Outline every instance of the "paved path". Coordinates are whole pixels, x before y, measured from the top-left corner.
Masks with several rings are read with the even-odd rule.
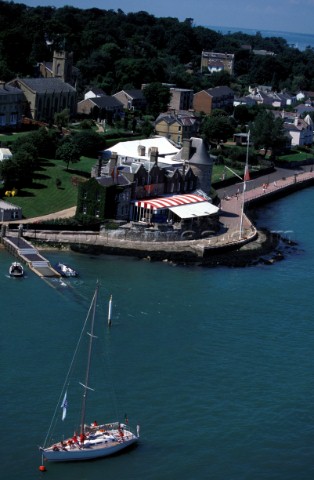
[[[10,221],[10,224],[23,224],[34,223],[45,220],[49,220],[63,218],[61,219],[68,218],[72,218],[75,214],[76,210],[76,206],[69,208],[61,211],[49,214],[31,218],[24,219],[16,221]]]

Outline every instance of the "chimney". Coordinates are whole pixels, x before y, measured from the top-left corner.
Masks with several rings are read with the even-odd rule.
[[[6,90],[5,89],[5,81],[1,81],[0,79],[0,89]]]
[[[296,114],[296,116],[294,120],[294,125],[297,127],[298,126],[299,118]]]
[[[114,183],[117,183],[118,176],[117,169],[118,159],[118,155],[116,152],[112,152],[111,155],[111,157],[109,163],[109,175],[111,175],[113,179]]]
[[[101,156],[98,156],[97,171],[97,177],[101,177],[101,170],[102,164],[102,160]]]
[[[151,147],[150,152],[150,162],[155,163],[153,164],[158,165],[158,148],[156,147]]]
[[[138,154],[141,156],[145,156],[145,146],[143,145],[139,145],[138,148]]]
[[[189,161],[190,160],[191,152],[191,140],[189,139],[183,139],[183,144],[181,152],[181,159],[185,161]]]

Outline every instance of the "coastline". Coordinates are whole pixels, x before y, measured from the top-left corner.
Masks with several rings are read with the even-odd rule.
[[[220,211],[220,219],[221,227],[219,232],[206,238],[196,238],[192,240],[172,241],[158,241],[156,236],[149,241],[134,240],[132,235],[128,239],[127,230],[123,233],[125,238],[117,237],[110,230],[99,233],[90,231],[50,230],[33,229],[28,227],[33,223],[37,223],[39,219],[28,220],[28,226],[21,235],[41,251],[50,250],[71,251],[96,255],[103,254],[121,256],[129,256],[150,261],[160,261],[183,265],[243,267],[261,264],[271,264],[284,258],[287,248],[293,251],[295,245],[277,234],[261,229],[258,232],[254,225],[242,208],[243,203],[250,208],[270,201],[314,184],[314,171],[303,170],[288,176],[286,170],[280,169],[267,176],[268,182],[267,189],[260,187],[261,178],[251,181],[242,202],[233,191],[238,185],[231,186],[219,193],[221,198]],[[60,218],[60,213],[51,214],[50,218]],[[65,215],[70,215],[71,210],[61,212]]]
[[[83,254],[94,255],[103,255],[130,256],[141,260],[155,262],[164,262],[172,265],[214,267],[220,266],[231,267],[243,267],[254,266],[260,264],[265,264],[270,265],[285,258],[286,252],[292,253],[297,245],[275,233],[262,229],[257,231],[256,238],[250,242],[237,248],[225,249],[216,252],[212,249],[208,250],[202,259],[192,251],[187,250],[183,251],[174,250],[169,251],[158,249],[154,250],[148,249],[132,249],[124,247],[118,248],[112,246],[100,245],[64,244],[51,244],[40,242],[34,242],[39,251],[43,252],[48,251],[71,251]]]

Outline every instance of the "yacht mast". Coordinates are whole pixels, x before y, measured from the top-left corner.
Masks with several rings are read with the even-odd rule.
[[[84,435],[85,416],[86,404],[87,394],[88,390],[93,390],[89,386],[89,380],[91,361],[92,348],[93,344],[94,334],[94,325],[96,309],[98,292],[99,287],[97,283],[96,288],[92,302],[92,306],[91,331],[86,333],[90,336],[89,342],[86,371],[85,378],[85,384],[80,383],[84,388],[82,403],[81,420],[81,429],[80,433]]]

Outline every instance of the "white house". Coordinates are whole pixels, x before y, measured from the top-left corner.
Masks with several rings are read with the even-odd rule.
[[[94,87],[95,88],[90,89],[89,91],[85,92],[84,96],[84,100],[92,98],[101,97],[106,96],[106,94],[102,89]]]
[[[284,125],[285,130],[288,132],[291,138],[291,145],[294,146],[311,145],[313,142],[313,122],[309,114],[303,119],[296,116],[293,123],[285,122]]]

